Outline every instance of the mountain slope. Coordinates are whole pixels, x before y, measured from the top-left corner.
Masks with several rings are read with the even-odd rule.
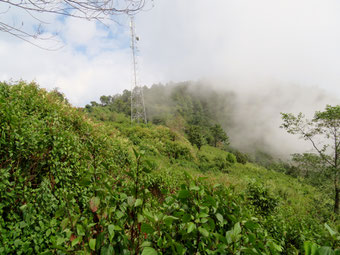
[[[181,133],[163,126],[147,125],[131,125],[126,117],[116,114],[113,121],[102,122],[91,119],[79,109],[70,106],[61,94],[55,91],[49,93],[34,84],[21,83],[14,85],[0,84],[0,212],[0,254],[9,254],[192,254],[198,252],[202,254],[292,254],[303,250],[304,241],[310,241],[335,248],[337,244],[322,225],[331,213],[327,209],[328,200],[322,201],[323,194],[296,179],[250,164],[237,163],[233,154],[208,145],[203,146],[200,150],[192,146]]]

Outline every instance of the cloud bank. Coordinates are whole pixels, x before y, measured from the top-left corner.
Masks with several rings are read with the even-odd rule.
[[[171,1],[155,1],[155,7],[150,11],[139,13],[136,18],[137,32],[140,38],[140,74],[143,84],[151,85],[152,83],[187,80],[196,80],[202,78],[217,79],[232,81],[235,85],[242,84],[249,86],[258,86],[257,82],[277,80],[284,84],[298,83],[303,86],[316,86],[340,97],[340,33],[338,33],[340,26],[340,2],[333,0],[303,0],[299,1],[287,0],[260,0],[256,1],[246,0],[207,1],[203,0]],[[35,48],[4,33],[0,35],[0,80],[17,79],[36,80],[44,87],[50,88],[58,87],[63,91],[73,104],[82,106],[92,100],[98,99],[100,95],[117,93],[130,88],[131,76],[131,58],[129,46],[129,37],[128,18],[118,17],[120,24],[112,23],[109,29],[97,24],[75,19],[61,19],[49,16],[45,18],[50,22],[49,31],[57,31],[60,38],[66,46],[58,52],[48,52]],[[12,22],[20,13],[15,12],[10,15],[0,14],[1,21]],[[27,17],[24,26],[33,26],[34,22]]]

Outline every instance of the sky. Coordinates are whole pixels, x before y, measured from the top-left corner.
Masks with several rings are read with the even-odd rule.
[[[223,0],[154,0],[154,7],[150,10],[140,12],[136,16],[136,32],[140,39],[138,44],[139,54],[138,62],[140,82],[144,85],[150,86],[154,83],[206,79],[219,81],[220,87],[239,87],[254,90],[261,84],[269,84],[271,80],[287,85],[295,84],[309,88],[319,88],[335,97],[340,98],[340,2],[336,0]],[[54,37],[63,43],[63,47],[57,51],[45,51],[0,31],[0,81],[20,80],[37,81],[41,87],[49,89],[59,88],[74,106],[83,106],[93,100],[98,101],[100,96],[116,94],[131,88],[132,74],[131,51],[129,47],[129,26],[128,18],[124,16],[115,17],[117,22],[109,22],[108,27],[84,20],[45,15],[41,18],[48,23],[43,31],[47,34],[59,33]],[[13,10],[0,15],[0,22],[23,24],[25,29],[32,30],[38,23],[24,13],[17,10]],[[42,42],[42,46],[48,46],[54,42]],[[0,5],[0,14],[4,7]]]

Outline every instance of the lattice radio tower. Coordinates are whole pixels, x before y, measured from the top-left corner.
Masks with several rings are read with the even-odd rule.
[[[140,84],[138,72],[138,49],[137,44],[140,38],[136,35],[135,30],[134,16],[130,14],[130,24],[131,38],[132,60],[132,65],[133,69],[131,91],[131,122],[137,121],[138,123],[143,122],[147,123],[146,113],[144,101],[143,89]]]

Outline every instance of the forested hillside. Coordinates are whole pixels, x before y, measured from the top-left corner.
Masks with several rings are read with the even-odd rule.
[[[194,93],[185,83],[172,87],[159,85],[144,89],[146,100],[155,100],[147,107],[149,124],[131,124],[129,116],[130,110],[129,91],[124,91],[122,95],[100,97],[100,103],[92,102],[83,109],[72,107],[59,91],[48,92],[32,84],[20,83],[12,85],[0,82],[0,254],[247,254],[339,254],[340,238],[338,216],[332,212],[333,198],[327,189],[319,189],[317,184],[327,177],[322,176],[313,184],[305,173],[305,164],[293,165],[272,161],[270,155],[264,154],[255,162],[256,155],[249,156],[233,147],[228,138],[228,112],[233,107],[231,94],[220,94],[204,89],[199,93]],[[263,167],[268,163],[272,169]],[[230,109],[221,106],[230,105]]]
[[[235,121],[235,101],[236,96],[234,92],[214,89],[209,83],[197,82],[183,82],[179,83],[171,83],[166,85],[156,84],[150,87],[144,87],[143,90],[148,121],[156,125],[164,125],[187,137],[192,144],[199,147],[205,144],[216,146],[232,152],[237,156],[257,163],[266,167],[278,168],[276,157],[268,152],[268,145],[263,142],[261,137],[249,139],[250,134],[242,138],[248,146],[246,150],[241,152],[234,143],[229,143],[229,130],[235,128],[239,130],[249,128],[242,126],[236,126]],[[109,121],[118,122],[122,121],[122,116],[130,116],[131,108],[130,96],[131,92],[125,89],[122,94],[110,95],[105,95],[101,96],[99,102],[92,102],[85,107],[85,111],[92,117],[98,120],[106,122]]]

